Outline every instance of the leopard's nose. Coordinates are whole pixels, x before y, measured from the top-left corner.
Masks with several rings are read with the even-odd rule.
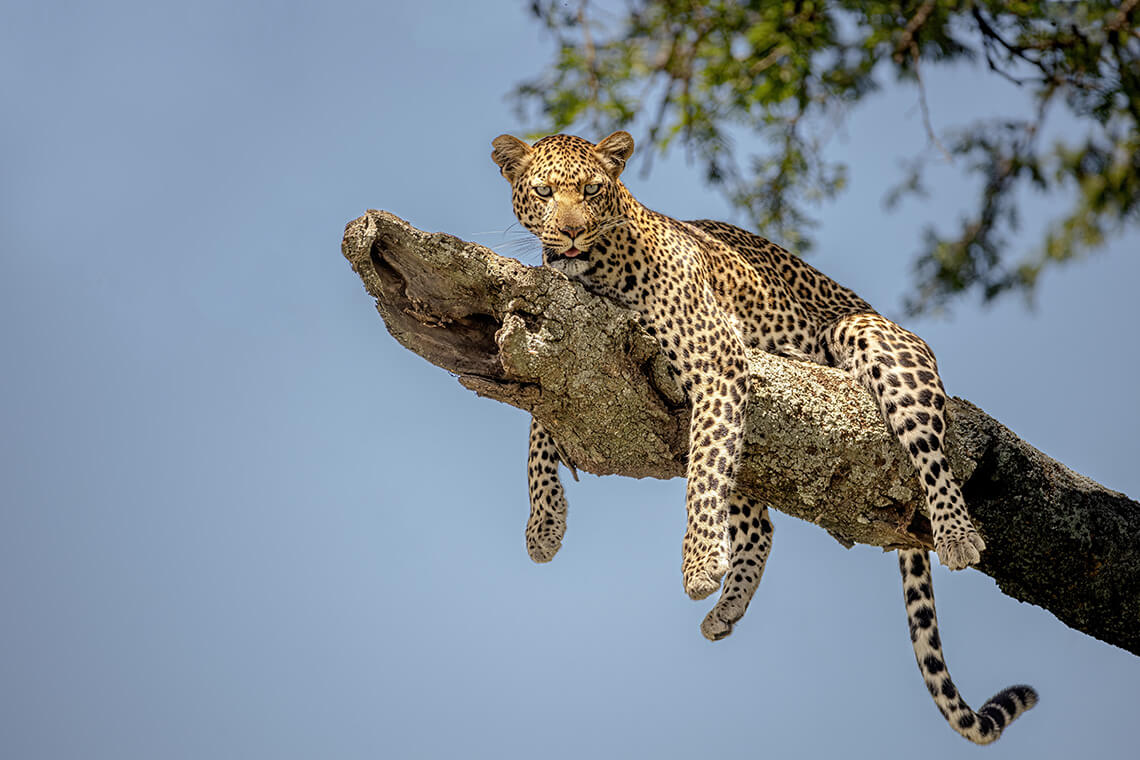
[[[564,227],[560,228],[560,232],[572,240],[583,233],[585,229],[584,226],[576,226],[572,227]]]

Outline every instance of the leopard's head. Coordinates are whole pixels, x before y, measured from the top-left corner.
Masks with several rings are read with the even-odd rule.
[[[580,137],[561,134],[545,137],[531,146],[511,135],[501,135],[493,141],[492,158],[511,185],[514,211],[521,224],[538,237],[542,243],[544,263],[572,275],[588,269],[591,249],[605,232],[623,224],[625,220],[619,177],[634,149],[633,139],[627,132],[619,131],[594,144]]]

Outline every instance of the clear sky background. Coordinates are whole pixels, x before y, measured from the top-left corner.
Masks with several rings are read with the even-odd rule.
[[[338,247],[344,224],[372,207],[509,252],[510,193],[488,156],[494,135],[524,130],[503,95],[548,62],[552,48],[521,2],[6,2],[0,38],[0,758],[161,758],[742,757],[969,757],[979,752],[948,729],[932,704],[912,659],[895,559],[867,546],[845,551],[820,529],[776,514],[776,544],[758,597],[733,637],[713,645],[697,629],[711,602],[688,601],[679,582],[684,483],[589,477],[569,486],[570,527],[562,553],[549,566],[532,565],[524,549],[526,414],[475,396],[390,338]],[[948,319],[908,321],[937,351],[949,392],[971,399],[1048,454],[1109,487],[1140,497],[1136,452],[1140,237],[1134,232],[1091,260],[1044,276],[1034,312],[1014,298],[990,309],[962,301]],[[1140,660],[1002,595],[985,575],[939,571],[934,582],[952,675],[973,706],[1011,683],[1033,683],[1043,699],[985,754],[987,758],[1135,757]],[[913,89],[889,89],[860,106],[829,149],[852,165],[852,189],[823,209],[814,263],[897,318],[923,221],[954,220],[975,189],[944,170],[931,201],[887,214],[880,203],[902,159],[926,144]],[[626,182],[643,203],[679,217],[733,217],[677,153],[641,178],[636,154]],[[928,76],[934,122],[943,128],[1021,97],[979,68]],[[1028,197],[1023,248],[1033,242],[1055,206]]]

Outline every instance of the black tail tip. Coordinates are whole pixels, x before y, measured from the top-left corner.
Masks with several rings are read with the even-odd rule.
[[[1016,712],[1020,713],[1031,708],[1036,705],[1039,699],[1037,692],[1033,687],[1026,685],[1016,685],[1003,690],[1000,694],[996,695],[992,701],[996,701],[1000,697],[1008,697],[1014,699],[1020,708]]]
[[[1018,685],[1009,687],[994,695],[983,707],[979,712],[990,717],[995,723],[999,730],[1005,727],[1017,717],[1034,706],[1038,701],[1037,692],[1031,687],[1027,685]]]
[[[996,740],[1014,720],[1037,703],[1038,696],[1035,690],[1027,685],[1018,685],[1007,688],[996,694],[976,713],[969,713],[963,716],[958,724],[958,730],[964,737],[978,744],[988,744]]]

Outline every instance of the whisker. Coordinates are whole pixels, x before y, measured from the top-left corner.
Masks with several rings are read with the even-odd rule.
[[[541,247],[541,242],[536,238],[532,238],[530,239],[520,239],[504,242],[502,247],[515,250],[522,250]]]
[[[528,236],[533,234],[519,223],[516,221],[505,228],[464,233],[465,235],[476,236],[489,236],[496,235],[504,237],[509,236]]]
[[[503,240],[495,246],[501,253],[513,256],[524,263],[535,265],[542,263],[542,244],[540,240],[528,232],[526,236],[519,236],[509,240]]]

